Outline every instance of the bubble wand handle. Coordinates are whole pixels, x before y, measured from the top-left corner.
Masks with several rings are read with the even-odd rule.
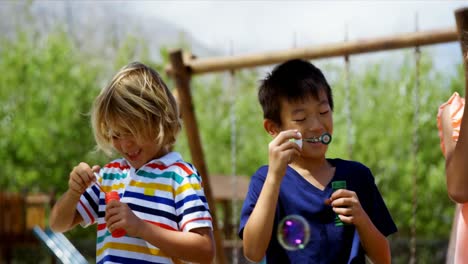
[[[106,206],[108,202],[113,200],[120,201],[120,197],[118,193],[119,192],[114,191],[106,192],[103,188],[99,182],[99,179],[100,177],[98,173],[94,172],[94,174],[97,180],[96,179],[96,184],[99,188],[105,195],[105,200]],[[125,229],[116,229],[111,233],[112,237],[114,237],[116,238],[124,236],[126,233]]]
[[[337,190],[341,189],[345,189],[347,188],[346,183],[346,181],[333,181],[332,184],[332,188],[334,193]],[[337,213],[335,216],[335,226],[343,226],[344,224],[339,217]]]
[[[120,201],[120,197],[117,191],[111,191],[106,193],[105,194],[105,201],[106,205],[111,201],[113,200]],[[124,236],[126,233],[125,229],[122,229],[120,228],[115,230],[111,233],[112,237],[114,237],[116,238]]]

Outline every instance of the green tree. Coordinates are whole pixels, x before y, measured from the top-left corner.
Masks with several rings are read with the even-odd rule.
[[[0,185],[4,188],[17,191],[25,188],[37,190],[64,189],[70,170],[82,159],[88,156],[94,145],[88,115],[92,100],[98,92],[97,79],[101,67],[87,63],[64,32],[58,31],[42,38],[26,32],[19,32],[14,40],[2,39],[2,48],[0,52],[0,98],[1,102],[0,111],[0,158],[3,162],[2,178],[0,176]]]

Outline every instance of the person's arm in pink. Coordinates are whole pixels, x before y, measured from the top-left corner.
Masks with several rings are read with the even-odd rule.
[[[450,110],[447,106],[442,113],[442,126],[446,152],[446,176],[448,195],[454,201],[458,203],[464,203],[468,202],[468,118],[462,118],[460,132],[457,144],[452,138],[453,128],[451,124]],[[463,116],[468,116],[468,108],[465,106]]]
[[[448,195],[454,201],[460,203],[468,203],[468,124],[468,110],[465,106],[463,116],[467,118],[463,118],[461,124],[459,138],[452,154],[446,156],[446,171]],[[465,97],[468,93],[468,36],[466,32],[468,31],[468,7],[460,8],[455,11],[455,18],[463,56],[465,84]]]

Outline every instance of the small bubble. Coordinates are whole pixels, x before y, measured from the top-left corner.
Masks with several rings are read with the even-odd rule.
[[[298,215],[288,215],[281,221],[278,227],[277,233],[277,237],[280,244],[284,249],[292,251],[297,250],[304,249],[309,241],[310,235],[310,228],[308,223],[302,216]]]

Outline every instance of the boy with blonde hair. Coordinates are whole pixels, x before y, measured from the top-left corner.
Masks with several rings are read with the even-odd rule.
[[[80,224],[85,227],[97,223],[97,263],[178,263],[182,261],[210,263],[215,255],[214,242],[212,234],[212,220],[209,209],[203,190],[200,176],[191,164],[184,162],[179,153],[170,152],[181,127],[178,110],[175,99],[157,72],[142,63],[134,62],[124,67],[115,76],[110,83],[96,98],[92,110],[92,128],[98,148],[109,154],[118,153],[123,157],[112,161],[101,169],[98,165],[91,166],[83,162],[74,167],[69,176],[68,189],[54,206],[50,218],[50,226],[54,231],[65,232]],[[120,201],[109,201],[106,206],[105,195],[112,191],[119,193]],[[126,234],[120,238],[110,235],[117,230],[123,230]]]

